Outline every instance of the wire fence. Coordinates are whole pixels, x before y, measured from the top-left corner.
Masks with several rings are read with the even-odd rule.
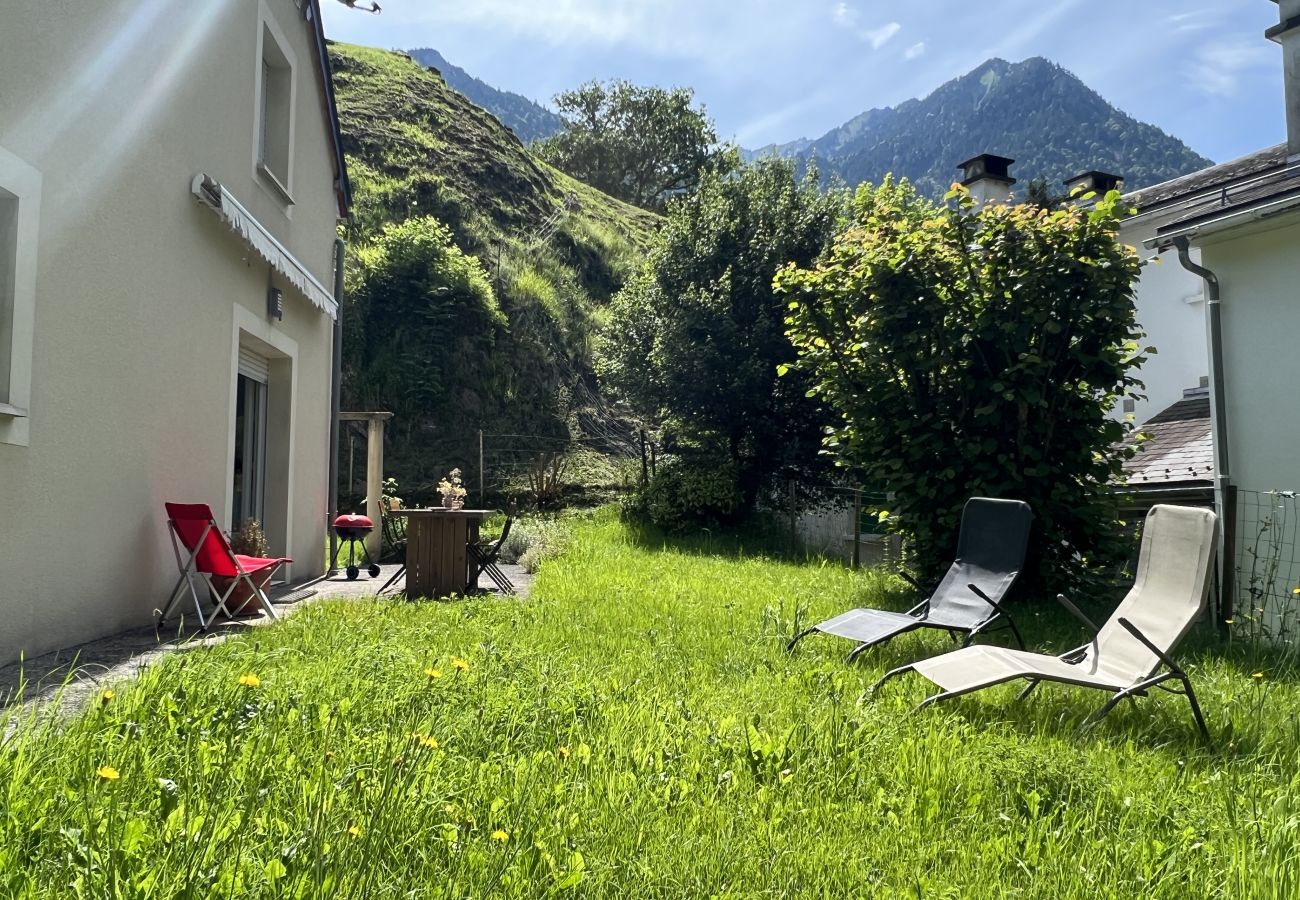
[[[1295,491],[1258,491],[1235,488],[1229,492],[1225,539],[1233,577],[1229,585],[1231,592],[1222,611],[1230,618],[1234,633],[1252,639],[1287,644],[1295,637],[1300,609],[1300,556],[1297,552],[1297,532],[1300,528],[1300,498]]]

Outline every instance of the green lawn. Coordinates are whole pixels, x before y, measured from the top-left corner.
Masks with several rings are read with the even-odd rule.
[[[949,646],[943,635],[907,636],[850,669],[841,662],[848,642],[812,636],[793,657],[782,650],[797,612],[805,622],[861,602],[908,603],[897,584],[880,576],[746,555],[719,538],[671,549],[638,542],[606,512],[578,528],[566,552],[542,566],[532,598],[408,605],[388,601],[322,605],[218,647],[176,654],[73,721],[30,718],[4,743],[0,761],[0,896],[35,897],[652,897],[1290,897],[1300,890],[1295,849],[1300,836],[1300,688],[1241,649],[1234,658],[1208,640],[1188,654],[1218,746],[1201,746],[1182,698],[1160,695],[1123,708],[1082,736],[1076,729],[1103,694],[1045,686],[1019,707],[1009,686],[909,716],[929,683],[904,679],[873,701],[862,694],[887,666]],[[1029,641],[1062,649],[1085,639],[1069,620],[1047,610],[1022,616]]]

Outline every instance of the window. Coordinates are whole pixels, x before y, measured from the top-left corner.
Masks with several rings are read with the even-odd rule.
[[[281,39],[264,11],[260,44],[257,150],[256,157],[258,172],[266,178],[286,202],[292,202],[290,197],[294,110],[293,105],[294,83],[294,64],[286,43]]]
[[[31,379],[37,241],[41,183],[40,173],[15,156],[0,147],[0,443],[26,445]]]
[[[13,320],[16,280],[17,235],[19,202],[17,196],[0,186],[0,403],[9,404],[10,399],[14,349],[13,330]]]

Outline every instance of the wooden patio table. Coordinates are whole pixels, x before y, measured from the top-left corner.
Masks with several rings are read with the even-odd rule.
[[[469,582],[474,573],[466,545],[478,541],[481,522],[494,511],[488,510],[430,508],[395,510],[392,515],[407,517],[406,572],[405,593],[408,598],[430,598],[469,593],[477,586]]]

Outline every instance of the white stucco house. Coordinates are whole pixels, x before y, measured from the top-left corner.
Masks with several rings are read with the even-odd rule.
[[[1279,22],[1264,35],[1282,46],[1286,103],[1287,143],[1194,175],[1178,190],[1169,190],[1160,202],[1162,221],[1145,244],[1202,279],[1206,296],[1216,499],[1223,521],[1229,562],[1242,562],[1245,546],[1267,518],[1273,517],[1269,538],[1284,549],[1271,595],[1289,601],[1300,570],[1296,555],[1295,517],[1281,524],[1291,499],[1269,493],[1300,491],[1300,458],[1295,401],[1300,378],[1300,252],[1300,101],[1300,0],[1273,0],[1279,4]],[[1238,577],[1236,590],[1240,596],[1250,587]]]
[[[227,0],[205,3],[49,0],[5,5],[0,25],[0,363],[0,663],[72,644],[149,621],[178,577],[166,530],[165,501],[208,503],[224,525],[252,516],[263,521],[275,554],[292,556],[291,581],[317,577],[324,567],[335,297],[336,225],[348,212],[349,193],[317,0]]]

